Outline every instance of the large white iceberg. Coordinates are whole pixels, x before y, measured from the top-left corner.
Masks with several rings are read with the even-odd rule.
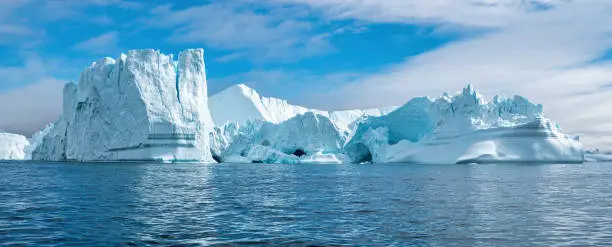
[[[579,163],[583,161],[583,149],[577,138],[569,137],[562,133],[559,127],[542,115],[542,106],[530,102],[523,97],[503,98],[497,97],[488,102],[469,85],[462,92],[454,96],[446,94],[439,98],[433,99],[427,97],[415,98],[394,112],[382,117],[372,117],[360,122],[354,135],[345,148],[346,154],[355,162],[392,163],[396,162],[435,163],[489,163],[512,162]]]
[[[342,131],[350,131],[356,121],[369,116],[380,116],[388,114],[397,108],[395,106],[362,110],[328,111],[313,109],[291,104],[282,99],[267,97],[263,97],[253,89],[243,84],[237,84],[211,96],[209,102],[211,113],[215,126],[222,126],[227,123],[232,122],[236,122],[240,124],[245,124],[249,121],[256,120],[278,124],[299,115],[310,112],[329,118]]]
[[[121,160],[134,161],[150,160],[171,162],[188,161],[213,162],[209,149],[209,133],[212,127],[212,122],[207,104],[208,99],[203,49],[193,49],[184,51],[179,54],[178,61],[174,61],[172,55],[165,55],[156,50],[131,50],[117,59],[105,58],[94,63],[81,74],[78,85],[71,83],[67,84],[64,90],[64,103],[63,114],[44,137],[42,143],[35,148],[32,155],[35,160],[117,161]]]
[[[25,159],[26,155],[25,150],[28,145],[29,147],[29,142],[26,137],[21,135],[8,133],[0,132],[0,160],[21,160]]]
[[[310,112],[307,112],[277,124],[259,120],[249,121],[245,124],[231,122],[221,127],[216,127],[211,134],[211,150],[216,159],[223,162],[270,163],[342,163],[346,160],[342,154],[342,149],[348,137],[346,132],[340,130],[328,117]]]

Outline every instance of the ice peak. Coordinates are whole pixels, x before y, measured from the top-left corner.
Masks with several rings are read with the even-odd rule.
[[[469,83],[465,86],[463,90],[464,94],[467,92],[467,93],[472,94],[475,92],[475,91],[471,83],[472,82],[467,82]]]
[[[235,95],[233,94],[243,95],[251,99],[252,100],[261,100],[259,94],[252,88],[251,88],[244,84],[240,83],[241,84],[236,84],[229,87],[218,93],[220,95]]]
[[[460,100],[458,101],[463,101],[463,103],[467,103],[469,101],[470,103],[479,104],[483,104],[487,101],[485,101],[483,96],[475,89],[474,88],[471,83],[468,83],[464,89],[457,95],[455,97],[455,101]]]
[[[239,90],[243,92],[249,92],[249,94],[253,94],[251,93],[256,92],[254,89],[246,85],[246,84],[241,83],[230,87],[229,89]]]
[[[116,62],[113,58],[109,57],[105,57],[100,59],[99,59],[96,61],[92,63],[91,62],[90,68],[94,69],[95,68],[99,68],[107,65],[111,65],[116,63]]]

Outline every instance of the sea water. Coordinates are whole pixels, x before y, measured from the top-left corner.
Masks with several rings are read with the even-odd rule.
[[[612,163],[588,163],[580,165],[446,165],[391,164],[379,165],[280,165],[258,164],[190,164],[82,163],[0,162],[0,246],[296,246],[559,246],[612,245]]]

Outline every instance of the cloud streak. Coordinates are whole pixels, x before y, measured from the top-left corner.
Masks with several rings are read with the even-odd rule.
[[[119,40],[119,33],[116,31],[111,31],[89,39],[81,42],[74,45],[74,49],[91,52],[92,53],[103,54],[111,52],[117,49],[117,47]]]
[[[243,54],[248,54],[252,60],[271,62],[275,60],[287,61],[317,55],[329,51],[331,47],[328,41],[330,34],[313,32],[314,27],[312,22],[275,13],[286,13],[282,7],[270,10],[265,14],[260,13],[257,8],[249,4],[240,4],[235,1],[229,1],[221,3],[214,3],[181,9],[168,5],[160,6],[151,10],[152,17],[141,20],[151,28],[175,30],[167,40],[174,43],[193,44],[200,44],[233,51]]]
[[[420,0],[272,0],[278,3],[305,5],[321,13],[327,18],[333,20],[343,20],[350,19],[378,23],[438,24],[452,24],[464,26],[495,27],[502,27],[520,19],[529,12],[545,9],[566,2],[562,0],[525,0],[521,1],[515,0],[430,0],[426,1]]]

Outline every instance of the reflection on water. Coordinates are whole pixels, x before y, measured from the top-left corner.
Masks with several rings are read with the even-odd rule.
[[[75,246],[204,246],[249,245],[272,246],[354,245],[369,246],[498,246],[609,245],[612,241],[612,189],[608,184],[612,179],[612,164],[554,165],[250,165],[227,164],[215,165],[186,164],[176,165],[141,164],[76,164],[0,163],[0,246],[22,245]]]

